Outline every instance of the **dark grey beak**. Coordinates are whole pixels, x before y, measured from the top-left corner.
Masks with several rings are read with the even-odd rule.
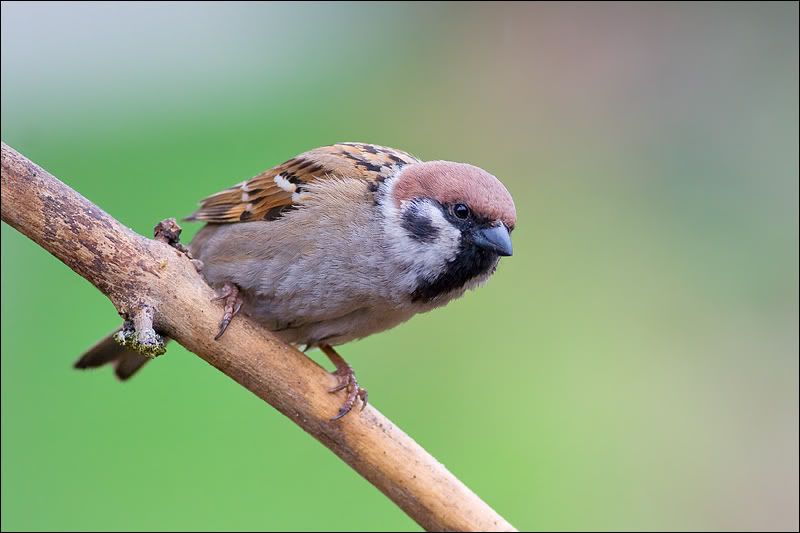
[[[504,224],[487,228],[482,228],[475,231],[474,236],[474,241],[477,246],[494,252],[501,256],[511,256],[513,252],[511,239],[508,231]]]

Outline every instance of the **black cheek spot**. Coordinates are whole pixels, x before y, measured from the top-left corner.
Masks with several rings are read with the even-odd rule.
[[[411,238],[423,243],[430,243],[435,241],[439,233],[439,229],[434,226],[429,218],[419,212],[419,210],[412,206],[403,213],[402,220],[402,226],[408,233]]]

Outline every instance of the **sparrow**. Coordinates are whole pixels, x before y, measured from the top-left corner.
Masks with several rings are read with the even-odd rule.
[[[258,175],[202,200],[199,209],[185,220],[206,222],[189,244],[190,255],[200,262],[202,275],[225,303],[217,339],[221,338],[230,321],[241,311],[286,342],[305,349],[320,348],[335,365],[338,384],[331,392],[347,389],[347,398],[333,421],[349,413],[359,397],[365,406],[368,392],[359,385],[354,372],[333,347],[392,328],[416,315],[444,305],[486,282],[497,268],[500,257],[513,255],[510,235],[516,224],[516,209],[509,191],[494,175],[473,165],[446,161],[422,161],[402,151],[372,144],[345,142],[310,150]],[[120,346],[109,336],[84,355],[74,366],[83,369],[112,363],[120,380],[129,379],[149,358]]]

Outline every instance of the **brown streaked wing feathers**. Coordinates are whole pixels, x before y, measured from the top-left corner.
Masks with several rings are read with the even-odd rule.
[[[293,207],[294,203],[292,192],[303,192],[305,184],[330,177],[353,177],[378,182],[393,174],[399,167],[417,162],[416,158],[402,151],[374,145],[359,143],[340,143],[334,145],[318,148],[302,154],[256,176],[251,179],[212,195],[201,201],[199,209],[185,220],[198,220],[216,223],[227,223],[262,220],[272,220]],[[278,180],[287,188],[280,187],[275,178],[279,175],[283,178]],[[294,184],[296,190],[292,191],[288,183]]]

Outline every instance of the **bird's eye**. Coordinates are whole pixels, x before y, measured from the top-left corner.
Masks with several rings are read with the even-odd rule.
[[[465,219],[469,217],[470,213],[470,209],[466,205],[462,203],[458,203],[453,206],[453,213],[457,218],[461,219]]]

